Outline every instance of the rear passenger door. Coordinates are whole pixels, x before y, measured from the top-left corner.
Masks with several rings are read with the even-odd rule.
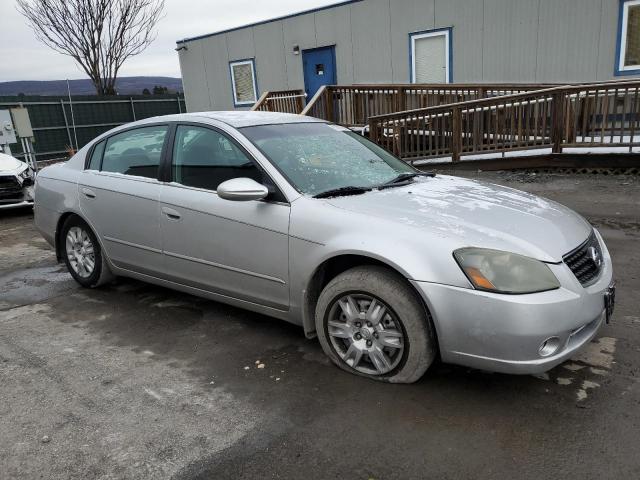
[[[285,311],[289,303],[288,274],[288,235],[290,206],[268,176],[247,152],[226,133],[214,128],[195,125],[177,125],[172,153],[171,182],[165,185],[161,194],[161,226],[168,279],[194,287]],[[273,188],[274,192],[266,200],[241,202],[221,199],[215,191],[221,182],[238,177],[247,177]]]
[[[139,127],[114,134],[96,145],[90,155],[90,159],[79,184],[80,209],[100,238],[109,258],[118,267],[153,276],[161,276],[163,272],[162,248],[159,223],[159,209],[158,202],[161,184],[158,179],[159,169],[165,146],[168,141],[169,126],[165,124]]]

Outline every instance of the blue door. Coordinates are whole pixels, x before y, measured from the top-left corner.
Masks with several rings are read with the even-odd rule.
[[[310,101],[313,96],[320,87],[324,85],[336,85],[335,53],[334,46],[330,46],[306,50],[303,50],[302,54],[305,90],[307,97],[307,101]]]

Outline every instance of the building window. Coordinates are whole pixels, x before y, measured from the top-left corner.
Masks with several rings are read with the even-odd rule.
[[[452,72],[452,31],[451,27],[434,30],[409,33],[410,83],[450,83],[453,81]]]
[[[254,61],[253,59],[249,59],[230,62],[230,69],[233,93],[234,101],[234,106],[240,106],[251,105],[255,103],[257,99],[257,86]]]
[[[618,36],[616,74],[620,75],[631,74],[640,74],[640,0],[621,0],[620,9]]]

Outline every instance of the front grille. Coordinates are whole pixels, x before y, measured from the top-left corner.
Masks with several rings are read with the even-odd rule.
[[[19,183],[15,176],[0,176],[0,201],[4,202],[11,201],[21,201],[23,196],[22,186]]]
[[[594,282],[598,277],[602,268],[604,259],[600,245],[594,232],[593,231],[585,242],[575,249],[563,256],[563,260],[571,270],[582,285],[586,286]]]

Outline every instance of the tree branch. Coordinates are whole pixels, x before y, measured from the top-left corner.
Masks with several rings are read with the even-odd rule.
[[[154,30],[164,11],[164,0],[17,0],[17,9],[25,18],[39,41],[59,53],[72,57],[93,82],[97,95],[111,95],[116,94],[115,84],[118,72],[126,60],[144,51],[157,38]]]

